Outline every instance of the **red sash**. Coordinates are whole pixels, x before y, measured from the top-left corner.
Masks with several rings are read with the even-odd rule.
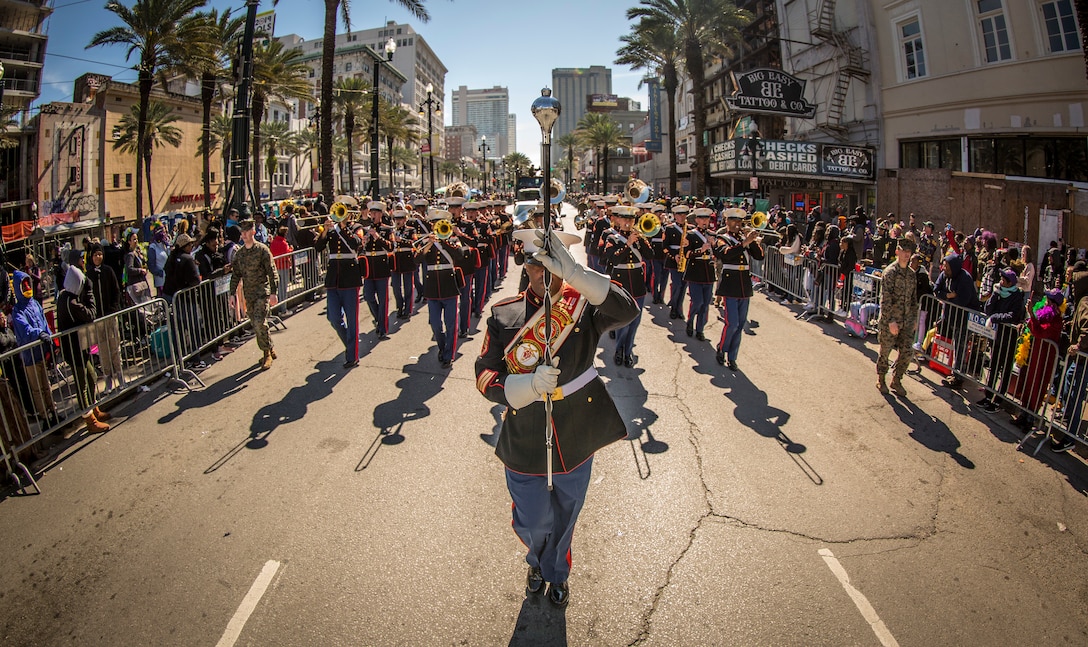
[[[532,372],[544,357],[545,322],[544,317],[544,308],[542,305],[527,321],[504,350],[504,356],[509,374],[523,374]],[[551,315],[551,355],[555,356],[574,328],[574,324],[579,320],[588,302],[583,296],[565,282],[558,296],[553,297]]]

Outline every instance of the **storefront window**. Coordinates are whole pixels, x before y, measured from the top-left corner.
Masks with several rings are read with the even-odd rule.
[[[1071,181],[1088,181],[1088,140],[1082,137],[1046,138],[1024,137],[987,139],[969,139],[970,172],[1026,176]]]

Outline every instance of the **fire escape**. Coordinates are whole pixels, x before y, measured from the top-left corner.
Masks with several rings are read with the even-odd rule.
[[[852,79],[866,80],[870,75],[863,48],[852,44],[849,40],[847,32],[835,30],[835,16],[836,0],[822,0],[812,23],[814,27],[811,33],[814,38],[830,45],[835,49],[836,54],[833,60],[836,67],[834,88],[829,98],[827,109],[822,122],[818,123],[818,127],[836,136],[842,136],[847,129],[843,122],[848,92]]]

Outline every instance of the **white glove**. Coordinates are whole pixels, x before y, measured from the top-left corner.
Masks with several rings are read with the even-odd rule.
[[[537,260],[550,272],[561,277],[581,294],[585,296],[592,305],[601,305],[605,300],[609,292],[611,280],[608,276],[588,269],[576,262],[557,234],[553,231],[549,255],[544,253],[544,237],[538,233],[537,244],[541,249],[532,255]]]
[[[504,389],[508,403],[515,409],[520,409],[538,400],[545,394],[554,391],[557,386],[560,371],[557,367],[559,358],[553,358],[553,366],[542,364],[537,367],[534,372],[525,374],[509,374],[504,383]]]

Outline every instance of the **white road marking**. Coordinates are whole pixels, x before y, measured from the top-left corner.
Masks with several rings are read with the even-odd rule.
[[[872,629],[884,647],[899,647],[899,645],[867,599],[862,593],[850,584],[849,576],[841,564],[829,549],[820,549],[818,552],[832,572],[840,582],[847,593],[853,601],[865,620],[869,623]]]
[[[244,626],[273,579],[281,565],[278,561],[268,560],[238,608],[217,645],[217,647],[232,647],[236,642]]]

